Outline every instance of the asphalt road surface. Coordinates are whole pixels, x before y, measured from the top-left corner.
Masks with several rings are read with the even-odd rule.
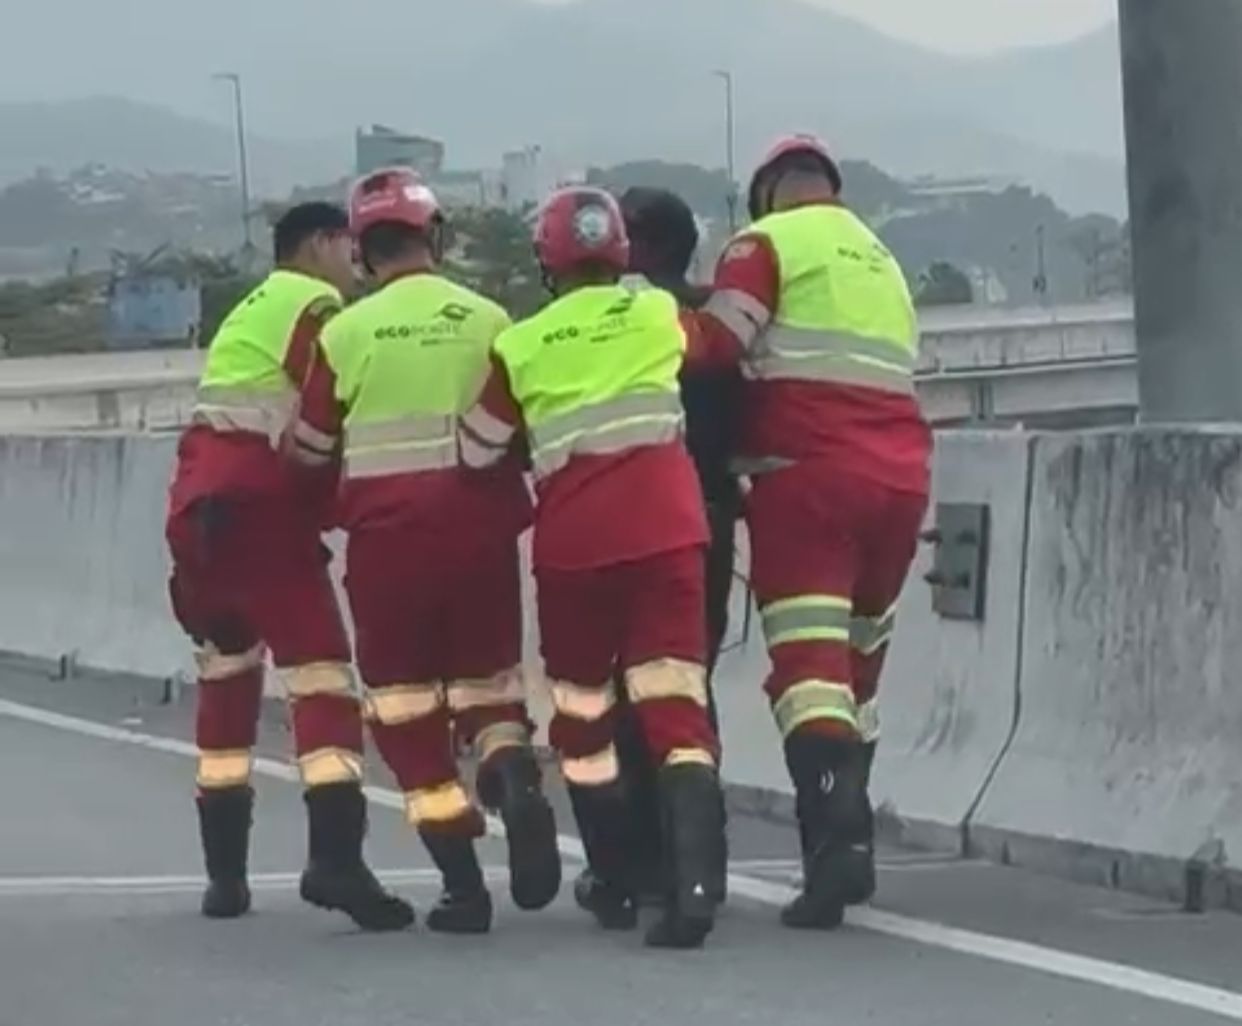
[[[191,694],[161,705],[158,689],[142,682],[87,678],[57,683],[35,668],[4,665],[0,675],[0,1026],[389,1026],[524,1026],[804,1024],[1166,1026],[1242,1021],[1242,916],[1186,916],[1148,901],[986,865],[898,851],[885,852],[876,907],[852,912],[848,928],[825,936],[783,931],[774,918],[796,875],[794,837],[787,827],[733,816],[731,902],[707,951],[672,954],[645,951],[639,935],[600,934],[573,905],[568,892],[543,914],[518,913],[506,900],[501,843],[491,838],[482,846],[500,904],[496,929],[486,938],[445,938],[420,930],[396,936],[362,936],[341,918],[302,906],[295,891],[304,848],[302,810],[278,708],[265,724],[253,866],[257,911],[239,922],[210,923],[197,917],[200,867],[192,805]],[[370,862],[396,887],[425,908],[436,896],[436,881],[382,769],[373,773]],[[568,879],[577,869],[571,820],[561,811]]]

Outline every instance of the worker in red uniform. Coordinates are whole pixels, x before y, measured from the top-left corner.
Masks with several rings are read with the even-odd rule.
[[[686,315],[692,365],[742,366],[745,377],[739,468],[752,480],[747,509],[752,558],[751,575],[773,665],[766,685],[795,789],[805,868],[804,891],[782,914],[791,928],[830,928],[840,924],[845,906],[868,900],[875,888],[871,806],[867,792],[878,729],[875,702],[881,666],[893,628],[896,602],[910,567],[928,500],[931,436],[915,395],[913,376],[918,340],[916,317],[902,269],[881,241],[841,203],[842,173],[826,149],[814,138],[797,135],[778,144],[755,173],[749,192],[753,224],[732,240],[720,259],[712,297],[700,313]]]
[[[191,424],[180,442],[166,530],[174,566],[170,588],[177,619],[199,646],[197,741],[200,751],[197,806],[209,884],[201,908],[207,917],[232,918],[249,911],[247,864],[253,801],[250,774],[264,680],[264,654],[269,651],[291,699],[295,743],[309,820],[309,862],[301,881],[301,897],[317,906],[345,912],[364,930],[395,930],[414,922],[410,905],[384,891],[362,858],[366,811],[362,786],[362,722],[350,665],[349,644],[331,582],[320,531],[334,482],[293,469],[280,450],[295,415],[298,387],[309,371],[320,329],[342,306],[342,292],[354,279],[347,215],[333,204],[312,203],[293,207],[274,227],[275,270],[226,318],[208,351]]]
[[[457,421],[476,400],[489,372],[492,343],[511,321],[496,304],[438,275],[444,223],[435,195],[407,169],[386,169],[365,177],[353,188],[350,226],[377,290],[335,318],[322,334],[321,351],[306,380],[296,437],[298,457],[311,467],[342,465],[340,517],[348,536],[346,586],[356,631],[358,667],[367,686],[374,737],[405,794],[407,813],[444,877],[444,893],[427,920],[433,931],[478,934],[491,928],[492,905],[474,849],[485,820],[459,780],[455,743],[472,744],[479,759],[478,791],[483,804],[499,812],[507,829],[512,897],[521,909],[541,909],[555,898],[562,878],[553,813],[541,790],[520,668],[522,630],[518,538],[531,523],[531,504],[520,463],[511,456],[484,473],[462,470],[458,454]]]
[[[702,495],[683,440],[684,416],[677,388],[685,342],[674,297],[657,289],[632,291],[618,284],[628,265],[629,245],[621,212],[614,198],[598,189],[572,188],[555,194],[540,213],[536,230],[536,251],[554,301],[539,314],[507,330],[496,342],[493,372],[478,405],[462,420],[462,453],[477,467],[503,457],[520,430],[529,447],[538,500],[533,548],[543,654],[556,710],[551,728],[596,886],[591,909],[604,927],[629,928],[637,922],[630,862],[632,818],[625,803],[616,747],[614,673],[618,670],[659,772],[668,885],[662,918],[649,930],[646,943],[658,947],[698,947],[713,927],[722,866],[723,820],[717,766],[718,743],[706,710],[703,546],[708,541]]]
[[[710,540],[705,552],[705,620],[707,632],[708,709],[714,728],[717,724],[711,677],[727,631],[729,597],[733,582],[734,538],[741,501],[736,479],[729,470],[742,381],[736,367],[725,370],[682,374],[681,397],[686,416],[686,443],[697,472],[707,512]],[[689,268],[699,244],[699,230],[691,207],[675,193],[653,188],[631,188],[619,200],[631,246],[629,271],[622,283],[633,288],[661,288],[675,297],[682,306],[697,310],[708,298],[711,290],[687,282]],[[662,902],[662,850],[658,766],[653,766],[636,717],[631,714],[623,687],[618,692],[617,745],[624,785],[634,818],[634,850],[632,861],[642,903]],[[595,881],[587,868],[574,885],[580,905],[589,906]]]

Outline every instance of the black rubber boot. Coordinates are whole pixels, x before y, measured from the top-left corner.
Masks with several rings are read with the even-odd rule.
[[[552,903],[559,891],[562,879],[562,869],[553,810],[541,790],[541,773],[533,751],[528,747],[500,749],[480,769],[477,787],[480,800],[488,810],[499,814],[505,826],[509,853],[510,889],[514,903],[522,910],[539,910]]]
[[[485,886],[473,840],[465,837],[420,830],[420,835],[443,878],[444,890],[436,905],[426,916],[427,927],[435,932],[464,935],[488,933],[492,925],[493,909],[491,898]]]
[[[248,787],[201,791],[197,799],[200,834],[208,882],[202,898],[201,910],[204,916],[215,919],[229,919],[243,916],[251,909],[251,895],[247,880],[249,838],[253,809],[253,791]]]
[[[701,947],[714,926],[719,894],[723,891],[722,875],[725,863],[723,805],[718,774],[713,767],[697,764],[667,766],[660,773],[661,798],[666,846],[668,888],[663,916],[647,932],[646,942],[650,947],[684,949]]]
[[[305,794],[309,828],[309,861],[301,879],[300,892],[302,899],[317,907],[346,913],[362,930],[377,932],[404,930],[414,924],[416,914],[408,903],[385,890],[363,860],[362,846],[366,828],[366,802],[359,784],[341,783],[311,788]]]
[[[588,863],[588,872],[579,877],[574,892],[578,905],[593,916],[602,928],[615,931],[636,929],[638,918],[638,905],[628,863],[628,853],[632,848],[628,810],[622,785],[618,782],[601,787],[583,787],[570,785],[568,789]]]
[[[628,864],[630,876],[640,906],[658,906],[662,904],[665,890],[663,876],[663,838],[658,769],[654,764],[643,733],[642,725],[626,695],[623,678],[619,678],[617,686],[619,698],[617,711],[616,744],[630,827]]]
[[[876,741],[863,744],[863,791],[862,814],[863,818],[862,841],[866,846],[869,856],[866,872],[861,873],[851,882],[855,885],[847,892],[847,905],[861,905],[870,901],[874,896],[877,884],[875,866],[875,827],[874,812],[870,797],[870,783],[877,747]]]
[[[862,743],[797,731],[785,743],[786,760],[795,789],[797,810],[804,855],[803,892],[782,910],[781,919],[786,926],[799,929],[834,929],[842,924],[845,907],[874,889],[874,862],[867,836],[865,752]]]

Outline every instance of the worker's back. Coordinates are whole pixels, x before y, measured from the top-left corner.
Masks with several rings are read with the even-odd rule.
[[[174,513],[206,497],[246,498],[287,495],[294,486],[289,467],[279,453],[280,440],[296,410],[297,380],[312,351],[316,335],[324,322],[341,308],[341,295],[334,286],[308,275],[279,267],[237,304],[222,323],[208,349],[190,425],[180,443],[177,475],[172,487],[171,508]]]
[[[499,305],[432,273],[400,277],[338,316],[324,333],[323,350],[334,377],[335,396],[343,411],[343,446],[342,521],[348,528],[410,521],[433,531],[461,531],[477,517],[494,523],[497,510],[512,505],[515,520],[525,522],[530,505],[515,465],[510,461],[486,475],[460,473],[456,429],[457,418],[476,400],[489,371],[491,344],[510,321]]]
[[[747,456],[796,460],[831,459],[852,471],[904,490],[926,491],[931,437],[915,396],[913,374],[918,345],[917,319],[903,271],[887,248],[855,214],[837,204],[814,204],[763,217],[746,234],[766,241],[775,254],[780,274],[778,301],[771,323],[757,341],[745,370],[753,385],[747,389],[743,450]]]
[[[558,299],[534,317],[511,328],[498,339],[496,349],[526,423],[540,504],[536,541],[536,560],[569,568],[624,562],[703,541],[702,500],[683,441],[684,417],[678,391],[678,375],[683,360],[684,339],[674,298],[659,290],[632,291],[616,284],[580,288]]]

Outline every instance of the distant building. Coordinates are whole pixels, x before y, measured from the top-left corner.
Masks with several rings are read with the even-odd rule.
[[[368,130],[359,129],[356,133],[356,170],[359,175],[364,175],[383,167],[402,166],[411,168],[427,178],[436,177],[444,167],[445,145],[436,140],[421,136],[404,134],[386,126],[375,124]]]
[[[538,146],[530,146],[521,150],[504,153],[502,160],[500,191],[500,204],[510,211],[520,211],[526,207],[540,203],[555,186],[555,177],[550,171],[542,149]]]
[[[201,291],[198,281],[179,278],[171,274],[139,272],[114,279],[110,288],[107,340],[108,348],[122,350],[148,348],[160,346],[196,347],[202,318]]]

